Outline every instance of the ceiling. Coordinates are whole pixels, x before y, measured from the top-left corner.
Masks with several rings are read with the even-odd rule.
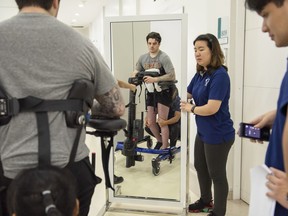
[[[96,18],[97,14],[97,7],[101,7],[100,6],[99,0],[61,0],[60,7],[58,15],[58,19],[67,24],[73,26],[86,26],[89,24]]]
[[[58,15],[58,19],[67,24],[71,26],[81,27],[83,26],[85,27],[95,19],[97,15],[97,7],[100,7],[100,0],[61,0],[60,5],[60,9]],[[4,20],[16,14],[17,14],[18,10],[15,0],[0,0],[0,21]]]

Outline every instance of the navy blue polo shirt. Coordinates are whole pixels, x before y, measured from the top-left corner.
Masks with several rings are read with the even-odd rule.
[[[209,99],[222,101],[221,105],[218,111],[214,114],[209,116],[205,116],[195,115],[196,122],[197,128],[197,132],[200,137],[202,141],[208,144],[219,144],[233,140],[235,137],[235,131],[233,127],[233,122],[230,115],[229,109],[230,87],[230,79],[227,72],[225,68],[221,66],[210,74],[206,73],[202,75],[200,73],[196,73],[192,79],[186,91],[191,94],[196,105],[197,106],[202,106],[208,103]]]

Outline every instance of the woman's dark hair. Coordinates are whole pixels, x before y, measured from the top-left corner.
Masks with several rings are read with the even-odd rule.
[[[224,55],[222,51],[218,40],[213,34],[208,33],[206,34],[199,35],[194,41],[193,44],[195,47],[195,43],[198,41],[206,41],[207,43],[208,48],[211,50],[211,61],[209,65],[207,66],[208,70],[212,72],[214,68],[215,69],[218,68],[221,66],[225,67],[226,70],[228,70],[226,66],[222,65],[224,64],[224,59],[225,59]],[[197,64],[196,68],[197,72],[204,71],[204,67],[198,64]]]
[[[265,6],[269,3],[274,3],[277,7],[281,7],[284,3],[285,0],[246,0],[245,3],[246,7],[250,9],[251,10],[258,12],[256,13],[261,13],[261,12]]]
[[[49,10],[52,6],[53,0],[16,0],[16,2],[18,6],[18,7],[20,11],[23,7],[32,6],[37,6],[42,8],[46,10]]]
[[[155,39],[160,45],[162,39],[161,38],[160,34],[156,32],[150,32],[146,37],[146,42],[148,42],[149,38]]]
[[[76,181],[73,175],[68,170],[50,166],[45,168],[36,168],[25,170],[18,175],[12,182],[8,189],[7,196],[7,202],[10,215],[14,213],[18,216],[72,216],[76,203]]]

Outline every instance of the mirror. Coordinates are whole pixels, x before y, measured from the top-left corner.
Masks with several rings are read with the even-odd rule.
[[[137,147],[141,148],[137,154],[134,166],[127,165],[127,157],[122,153],[124,142],[126,138],[124,132],[120,131],[114,139],[115,151],[111,156],[114,160],[110,168],[114,170],[114,176],[123,176],[124,182],[114,185],[115,191],[112,195],[113,198],[145,200],[161,200],[182,203],[185,198],[186,189],[187,141],[187,123],[185,114],[181,114],[181,141],[177,141],[176,148],[182,146],[172,156],[162,157],[163,154],[150,153],[149,148],[153,149],[156,144],[156,140],[153,136],[149,136],[144,130],[144,137],[148,137],[148,141],[145,139],[137,143]],[[154,31],[160,33],[162,39],[160,50],[164,51],[170,58],[174,66],[177,80],[176,84],[181,98],[186,97],[186,83],[187,47],[186,36],[182,35],[186,33],[186,27],[182,15],[169,15],[165,16],[115,17],[107,18],[106,23],[106,36],[110,36],[106,43],[106,59],[110,66],[115,77],[119,80],[127,82],[135,68],[136,63],[141,55],[148,52],[146,37],[148,33]],[[145,125],[141,123],[146,114],[145,109],[145,88],[144,84],[137,87],[137,91],[135,95],[136,111],[135,109],[136,117],[140,122],[140,131],[144,129]],[[131,92],[127,89],[121,89],[126,105],[131,101]],[[122,118],[128,121],[130,110],[126,107],[126,113]],[[159,161],[158,166],[152,165],[155,160]],[[143,147],[145,152],[141,152]]]

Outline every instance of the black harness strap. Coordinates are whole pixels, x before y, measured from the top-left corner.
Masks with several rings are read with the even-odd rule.
[[[40,112],[57,111],[68,111],[66,110],[73,111],[81,111],[83,108],[83,100],[77,99],[54,100],[45,100],[35,97],[31,96],[27,96],[29,97],[18,99],[20,107],[20,112],[37,112],[42,111]]]
[[[29,96],[25,98],[18,99],[19,105],[19,112],[35,112],[36,114],[38,134],[38,157],[39,167],[51,164],[51,153],[50,134],[48,114],[49,111],[83,111],[83,100],[77,99],[53,100],[45,100],[37,98],[38,97]],[[75,138],[70,155],[69,164],[71,164],[75,159],[79,141],[83,127],[83,125],[80,125],[77,130],[76,138]]]
[[[77,133],[74,141],[70,155],[70,157],[69,161],[68,166],[72,164],[75,160],[76,155],[78,147],[81,134],[83,127],[84,126],[80,127],[77,129]]]
[[[48,118],[48,113],[46,112],[36,112],[37,125],[38,131],[38,160],[39,166],[40,168],[46,165],[50,165],[51,163],[51,153],[50,138],[50,134]]]

